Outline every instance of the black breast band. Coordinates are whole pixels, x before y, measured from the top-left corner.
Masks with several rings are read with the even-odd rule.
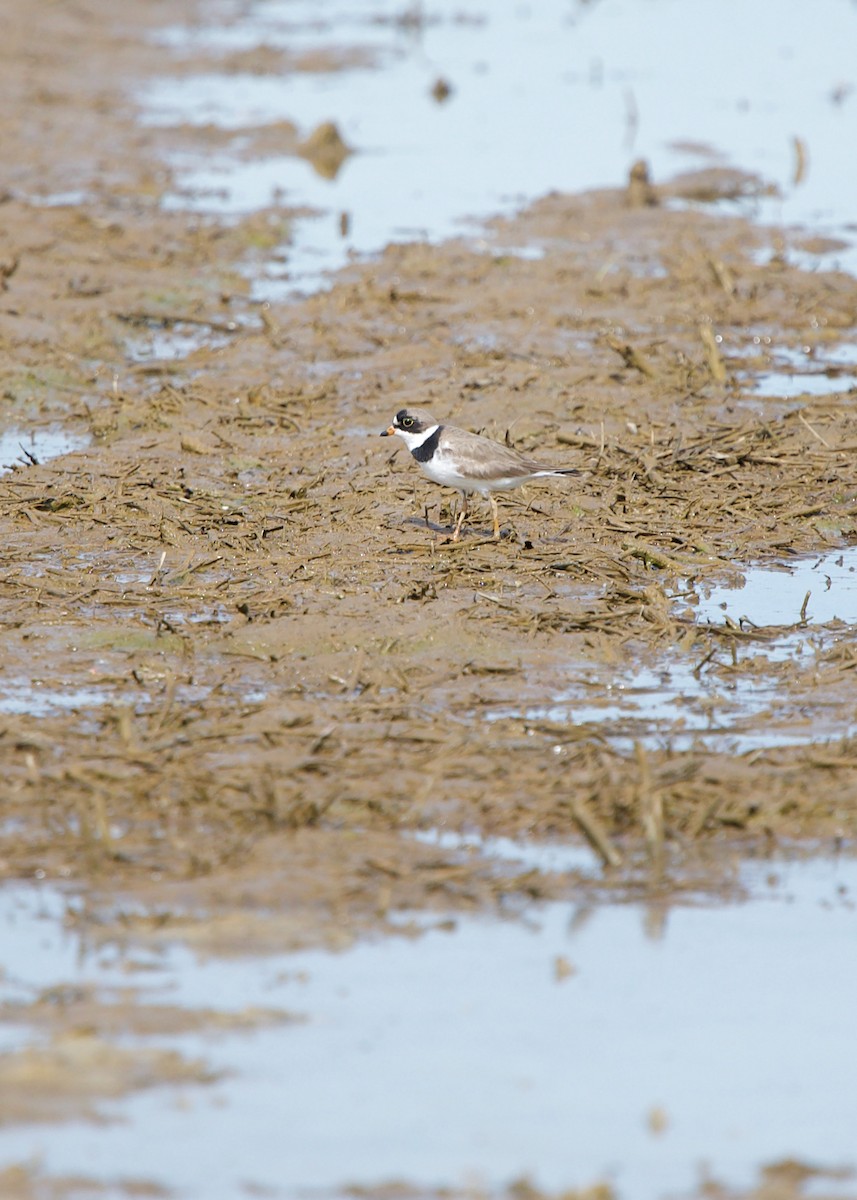
[[[410,451],[417,462],[424,463],[430,460],[433,456],[437,447],[443,426],[439,425],[435,430],[423,443]]]

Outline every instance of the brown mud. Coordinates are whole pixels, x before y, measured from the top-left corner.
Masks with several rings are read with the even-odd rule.
[[[756,1183],[746,1188],[729,1187],[713,1177],[706,1177],[694,1193],[703,1200],[802,1200],[806,1196],[843,1198],[842,1185],[849,1173],[833,1169],[826,1169],[794,1159],[785,1159],[763,1166]],[[108,1184],[83,1176],[50,1176],[31,1164],[20,1164],[0,1171],[0,1187],[5,1200],[95,1200],[104,1195],[159,1200],[176,1194],[151,1181],[142,1179],[115,1179]],[[617,1191],[608,1183],[597,1183],[588,1187],[555,1193],[543,1191],[525,1177],[496,1192],[478,1186],[425,1190],[398,1181],[374,1187],[350,1186],[338,1189],[335,1194],[353,1200],[616,1200]]]
[[[47,5],[36,28],[21,0],[0,15],[5,172],[0,184],[0,376],[6,429],[64,428],[87,440],[86,448],[40,464],[25,452],[0,482],[4,692],[20,700],[1,711],[2,877],[59,880],[86,893],[85,918],[94,936],[180,939],[221,952],[346,943],[396,910],[479,908],[567,894],[569,887],[676,893],[729,880],[736,853],[796,841],[806,847],[850,845],[857,829],[857,743],[837,735],[852,715],[857,645],[847,625],[822,650],[771,663],[760,651],[783,631],[698,622],[689,582],[734,577],[743,566],[846,546],[857,528],[857,408],[853,391],[780,399],[755,396],[752,382],[786,351],[802,348],[817,356],[856,339],[857,281],[844,274],[800,268],[791,251],[819,249],[802,235],[722,215],[709,200],[766,185],[721,171],[659,187],[577,196],[549,195],[516,218],[489,224],[489,251],[464,241],[389,247],[373,264],[349,266],[326,292],[303,300],[254,304],[247,280],[288,238],[292,214],[279,208],[227,223],[160,207],[171,182],[164,151],[220,133],[139,127],[130,90],[164,68],[164,51],[145,39],[157,25],[193,15],[192,3]],[[607,725],[572,725],[518,715],[572,688],[602,694],[605,674],[681,661],[731,690],[770,677],[779,702],[742,727],[777,733],[778,746],[738,754],[697,745],[616,748]],[[505,538],[492,544],[487,506],[458,546],[448,540],[454,497],[425,481],[402,448],[377,438],[396,410],[411,404],[585,474],[500,499]],[[434,827],[532,839],[587,839],[612,872],[586,883],[425,846],[412,835]],[[170,337],[196,338],[187,356],[170,358]],[[520,245],[541,245],[542,258],[519,257]]]

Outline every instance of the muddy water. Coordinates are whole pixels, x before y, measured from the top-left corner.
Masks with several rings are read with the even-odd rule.
[[[303,1020],[253,1032],[172,1037],[165,1044],[225,1075],[219,1082],[156,1090],[100,1108],[119,1123],[0,1134],[0,1155],[21,1160],[37,1154],[52,1173],[143,1177],[200,1200],[225,1200],[246,1190],[285,1197],[404,1178],[419,1188],[482,1186],[493,1192],[524,1174],[549,1191],[608,1181],[622,1196],[650,1198],[693,1189],[704,1170],[730,1186],[749,1187],[761,1166],[791,1156],[825,1167],[857,1167],[853,1100],[857,1060],[852,1028],[857,999],[857,970],[851,950],[857,935],[857,875],[852,861],[779,861],[745,865],[734,882],[743,898],[724,903],[589,905],[572,902],[535,910],[525,919],[431,921],[422,936],[391,938],[337,955],[307,953],[246,961],[199,960],[175,945],[158,956],[89,948],[85,934],[61,934],[51,918],[63,907],[56,893],[18,889],[4,895],[5,996],[86,985],[105,990],[137,980],[139,1001],[242,1013],[265,1007],[288,1010]]]
[[[831,250],[834,261],[856,265],[849,233],[857,175],[845,146],[857,139],[850,47],[857,36],[853,8],[837,0],[790,9],[787,23],[776,0],[680,3],[573,5],[555,0],[528,6],[509,0],[466,9],[445,0],[409,11],[393,0],[362,10],[333,2],[222,6],[217,25],[173,27],[161,39],[182,60],[206,53],[208,69],[155,80],[141,93],[145,119],[160,126],[218,126],[232,144],[199,155],[185,149],[174,157],[178,187],[170,203],[223,214],[247,212],[282,199],[311,209],[256,284],[259,295],[318,281],[320,271],[342,265],[352,252],[376,252],[392,240],[435,239],[467,231],[467,221],[516,208],[553,189],[572,192],[617,184],[637,156],[648,160],[658,180],[690,168],[728,165],[763,175],[770,187],[744,200],[745,212],[782,223],[803,223],[845,241]],[[290,121],[302,138],[326,121],[335,121],[352,153],[333,176],[282,149],[272,135],[263,154],[246,154],[248,132]],[[265,68],[279,53],[307,67],[283,76]],[[438,79],[448,85],[450,95],[437,99]],[[219,56],[226,73],[209,68]]]

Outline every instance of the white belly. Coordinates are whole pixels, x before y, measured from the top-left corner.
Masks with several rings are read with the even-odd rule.
[[[419,464],[426,475],[435,482],[441,485],[457,489],[463,492],[478,492],[485,496],[496,490],[507,490],[520,484],[524,480],[516,479],[476,480],[462,476],[453,463],[439,453],[435,454],[429,462]]]
[[[419,464],[426,475],[436,483],[461,490],[468,490],[472,489],[472,484],[462,477],[451,463],[436,453],[430,461]]]

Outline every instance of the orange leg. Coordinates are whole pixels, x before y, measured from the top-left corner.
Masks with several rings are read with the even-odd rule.
[[[489,499],[492,507],[493,519],[493,540],[500,540],[500,531],[498,509],[498,505],[494,495],[489,493]]]
[[[463,523],[468,513],[467,493],[462,493],[462,506],[457,519],[454,529],[452,539],[453,543],[458,541]]]

